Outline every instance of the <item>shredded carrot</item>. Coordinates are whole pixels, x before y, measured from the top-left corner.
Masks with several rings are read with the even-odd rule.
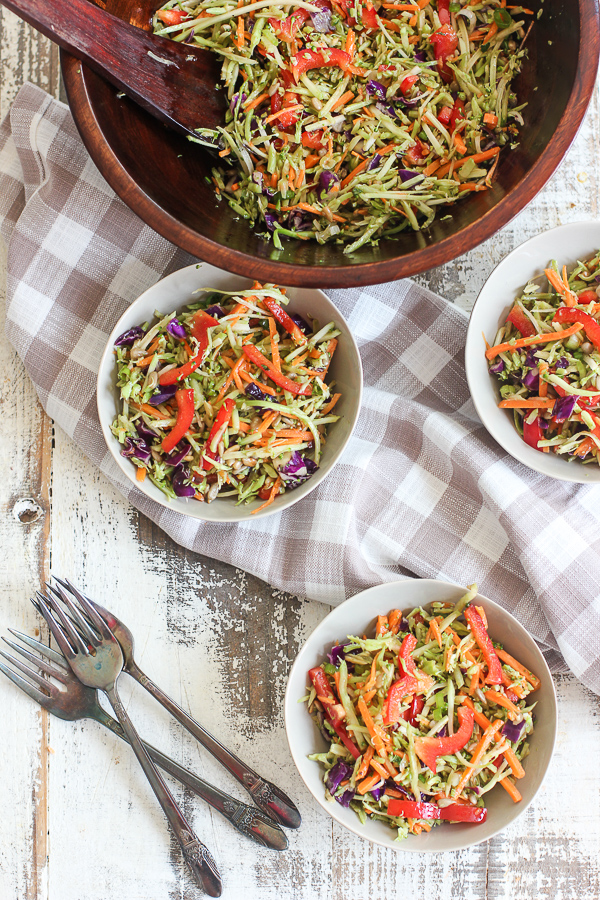
[[[354,99],[355,94],[351,91],[346,91],[335,103],[332,108],[333,111],[336,111],[341,108]]]
[[[553,407],[555,402],[552,398],[531,397],[527,398],[511,399],[504,400],[499,403],[499,408],[533,409],[538,408],[545,408],[549,409]]]
[[[441,633],[439,627],[439,619],[436,617],[431,619],[430,625],[431,632],[434,638],[437,642],[440,650],[442,646],[442,638]]]
[[[146,479],[147,471],[145,467],[137,467],[136,474],[136,479],[138,482],[142,482]]]
[[[473,696],[478,688],[479,682],[479,677],[480,671],[478,667],[477,669],[471,678],[469,690],[469,695]]]
[[[273,503],[279,491],[279,488],[281,484],[281,477],[279,476],[273,486],[270,494],[268,500],[255,510],[252,511],[252,514],[255,514],[269,506]]]
[[[369,745],[362,758],[361,763],[359,767],[356,772],[356,781],[363,779],[367,775],[374,752],[374,747],[371,745]]]
[[[354,31],[351,29],[349,29],[347,35],[345,45],[345,52],[349,55],[352,61],[354,56],[356,43]]]
[[[384,779],[388,779],[388,773],[386,769],[383,765],[373,758],[371,761],[371,767],[374,771],[378,773],[378,775]]]
[[[465,157],[459,161],[461,166],[465,163],[471,160],[476,163],[485,161],[500,153],[500,147],[496,147],[489,150],[466,157]],[[452,164],[451,163],[447,163],[440,168],[437,173],[437,177],[442,178],[449,172]]]
[[[330,413],[337,403],[342,394],[338,393],[333,396],[331,400],[321,411],[321,415],[326,415]]]
[[[365,691],[371,691],[375,685],[376,679],[376,669],[378,660],[383,651],[380,650],[375,656],[372,663],[370,673],[369,679],[365,684]],[[367,702],[366,699],[365,697],[365,702]],[[387,622],[387,616],[386,619]]]
[[[277,396],[277,392],[269,386],[258,380],[249,373],[245,371],[241,371],[240,374],[242,380],[256,384],[263,392],[268,394],[271,396]]]
[[[539,679],[503,649],[497,649],[496,652],[500,659],[516,671],[523,675],[527,681],[531,684],[535,691],[539,688],[541,683]]]
[[[459,797],[478,765],[491,741],[500,729],[504,726],[504,722],[498,719],[488,726],[477,745],[473,753],[469,764],[463,773],[455,790],[455,796]]]
[[[498,125],[498,117],[494,114],[489,112],[484,114],[483,121],[484,124],[494,128]]]
[[[521,710],[503,694],[493,690],[489,690],[484,693],[489,702],[502,706],[508,710],[508,715],[512,722],[521,719]]]
[[[275,320],[270,317],[268,321],[269,325],[269,329],[271,346],[272,362],[277,371],[281,372],[281,367],[280,356],[278,346],[278,335]]]
[[[343,179],[340,186],[342,189],[355,177],[365,170],[372,158],[369,158],[364,160],[347,176]],[[396,147],[396,142],[389,144],[384,147],[377,150],[377,155],[382,156],[390,152]]]
[[[387,631],[388,627],[388,617],[380,614],[377,618],[376,631],[376,636],[381,636]]]
[[[488,43],[496,34],[498,31],[498,26],[496,22],[493,22],[488,32],[484,39],[484,43]]]
[[[360,782],[357,786],[357,792],[362,795],[363,795],[372,789],[376,785],[381,781],[381,776],[378,774],[374,774],[376,775],[371,776]]]
[[[544,334],[540,334],[525,338],[518,339],[514,343],[506,342],[489,348],[485,354],[487,359],[492,359],[500,353],[514,350],[526,346],[558,340],[562,340],[570,336],[585,327],[580,323],[576,323],[566,329],[558,332]]]
[[[459,133],[456,133],[453,138],[453,142],[458,151],[461,156],[464,156],[467,152],[467,147],[462,137]]]
[[[504,787],[515,803],[521,801],[522,796],[514,784],[507,775],[505,778],[501,779],[499,783]]]
[[[565,265],[563,269],[563,274],[562,278],[550,268],[544,270],[545,275],[552,286],[554,287],[558,294],[562,296],[566,306],[572,307],[577,304],[577,297],[570,289],[568,285],[568,279]]]
[[[168,419],[173,417],[164,414],[154,407],[147,404],[143,404],[139,405],[129,400],[129,405],[134,408],[143,412],[150,416],[161,419]]]
[[[215,402],[218,403],[223,399],[236,374],[237,374],[247,358],[242,355],[233,366],[230,373],[227,378],[218,395]]]
[[[401,610],[395,609],[388,614],[389,629],[393,634],[397,634],[399,630],[400,623],[402,618],[402,614]]]

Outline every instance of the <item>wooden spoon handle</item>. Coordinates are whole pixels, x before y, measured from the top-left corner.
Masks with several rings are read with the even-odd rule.
[[[215,56],[146,32],[129,24],[85,0],[0,0],[3,5],[33,26],[52,41],[78,58],[164,123],[187,135],[200,126],[212,127],[223,121],[224,99],[214,89],[219,74]]]

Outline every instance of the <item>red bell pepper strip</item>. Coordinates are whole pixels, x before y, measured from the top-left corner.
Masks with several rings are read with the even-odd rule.
[[[445,126],[451,125],[450,124],[453,113],[453,108],[445,106],[437,113],[437,118],[439,122]]]
[[[307,338],[295,322],[290,317],[286,312],[274,299],[266,297],[263,301],[264,306],[292,337],[292,338],[297,345],[307,344]]]
[[[468,606],[464,611],[464,615],[470,627],[473,636],[483,655],[488,668],[488,673],[485,681],[490,684],[502,684],[502,666],[480,615],[473,606]]]
[[[481,823],[486,821],[488,809],[465,804],[452,804],[444,807],[440,807],[440,813],[439,817],[441,820],[457,822],[466,822]]]
[[[361,752],[349,736],[343,722],[345,712],[342,705],[337,702],[325,673],[321,667],[310,669],[308,674],[316,691],[317,697],[323,706],[326,717],[355,760],[361,756]]]
[[[401,82],[400,87],[402,94],[406,96],[406,95],[412,88],[419,79],[420,76],[415,74],[408,76]]]
[[[443,738],[433,737],[427,737],[417,738],[414,745],[416,754],[422,762],[430,768],[432,772],[436,773],[437,760],[439,756],[451,755],[464,748],[470,739],[474,728],[474,711],[466,707],[458,707],[457,714],[460,726],[454,734]]]
[[[318,150],[325,149],[327,145],[323,141],[323,136],[324,132],[321,130],[314,132],[310,132],[304,131],[302,134],[301,141],[302,145],[309,148]]]
[[[416,692],[418,688],[418,683],[416,677],[416,667],[411,654],[417,643],[416,638],[411,634],[407,634],[404,638],[401,645],[398,658],[398,667],[400,671],[404,671],[404,675],[390,686],[383,708],[383,720],[386,725],[395,724],[401,718],[400,709],[403,698]]]
[[[412,165],[417,165],[429,155],[429,147],[417,137],[415,145],[408,149],[405,154],[406,160]]]
[[[578,294],[578,304],[587,304],[592,303],[599,302],[600,300],[595,290],[586,289]]]
[[[363,18],[361,23],[365,29],[374,30],[378,28],[377,14],[373,5],[367,0],[366,5],[362,6],[361,17]]]
[[[447,821],[480,823],[485,821],[487,817],[487,809],[466,804],[453,804],[443,807],[431,803],[410,801],[393,798],[388,801],[388,815],[393,816],[407,818],[434,819]]]
[[[449,8],[450,0],[438,0],[438,15],[441,25],[451,25],[451,16]]]
[[[383,720],[384,724],[389,725],[397,723],[401,717],[400,708],[404,697],[415,693],[418,688],[418,683],[416,679],[413,675],[406,674],[390,686],[383,708]]]
[[[455,101],[450,120],[450,130],[454,131],[459,120],[463,120],[465,117],[465,101],[459,98],[458,97]]]
[[[537,332],[531,321],[519,306],[515,304],[506,319],[511,322],[514,326],[521,333],[522,337],[529,337],[535,335]]]
[[[414,695],[409,707],[401,716],[401,718],[417,728],[417,717],[423,710],[425,703],[424,697]]]
[[[444,82],[448,83],[452,82],[454,75],[452,71],[447,64],[447,60],[453,56],[458,47],[458,37],[451,25],[445,24],[430,36],[430,40],[433,46],[439,72]]]
[[[272,114],[279,112],[281,110],[285,110],[278,116],[278,122],[280,129],[286,131],[294,128],[299,118],[299,114],[297,110],[292,110],[285,112],[286,107],[296,106],[300,101],[299,95],[291,91],[286,91],[282,98],[277,91],[271,97],[270,101]]]
[[[191,359],[181,367],[169,370],[159,376],[159,385],[165,385],[174,384],[182,380],[198,368],[202,362],[208,345],[208,329],[219,324],[218,320],[209,315],[203,310],[199,310],[193,315],[191,331],[193,336],[197,339],[199,346],[198,353]]]
[[[554,316],[552,322],[556,322],[561,324],[574,323],[581,323],[584,327],[585,333],[588,339],[596,348],[600,350],[600,325],[592,316],[585,312],[574,308],[566,307],[560,307]]]
[[[344,51],[335,48],[329,49],[322,51],[317,51],[303,50],[291,58],[291,62],[292,66],[291,71],[295,81],[297,82],[302,74],[314,68],[329,67],[337,66],[345,72],[350,72],[354,74],[364,74],[365,70],[353,66],[350,55]]]
[[[211,428],[205,449],[204,454],[214,460],[217,456],[216,450],[231,419],[232,414],[235,407],[235,400],[226,398],[219,410]],[[208,470],[213,467],[208,460],[202,459],[202,465],[204,470]]]
[[[420,802],[391,798],[388,803],[387,813],[391,816],[407,818],[432,819],[440,819],[440,808],[435,804],[424,802]]]
[[[184,21],[190,18],[190,15],[180,10],[174,10],[157,10],[157,17],[167,26],[179,25]]]
[[[297,33],[308,19],[311,13],[304,9],[300,9],[295,13],[281,20],[273,17],[268,20],[271,26],[281,39],[288,43],[294,42]]]
[[[523,424],[523,433],[524,441],[530,446],[537,450],[542,450],[538,446],[538,442],[544,438],[544,434],[540,426],[540,417],[538,416],[532,423],[528,423],[526,418]]]
[[[295,395],[304,396],[310,396],[312,393],[312,385],[308,383],[300,385],[288,378],[276,369],[272,362],[265,357],[254,345],[246,345],[243,348],[244,355],[253,363],[264,371],[272,381],[285,390]]]
[[[178,410],[177,414],[176,423],[170,432],[162,439],[161,446],[165,453],[170,453],[189,430],[193,420],[195,411],[194,402],[194,391],[191,387],[190,389],[179,389],[174,395]]]

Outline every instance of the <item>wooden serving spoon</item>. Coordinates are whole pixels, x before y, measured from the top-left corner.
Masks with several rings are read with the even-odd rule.
[[[216,54],[149,33],[128,23],[85,0],[0,0],[3,5],[33,26],[55,43],[82,61],[161,121],[181,133],[197,136],[195,130],[200,127],[211,128],[224,124],[224,114],[227,103],[224,90],[217,90],[221,65]]]

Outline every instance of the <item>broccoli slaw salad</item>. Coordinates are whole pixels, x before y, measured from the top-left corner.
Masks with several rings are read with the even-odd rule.
[[[223,126],[215,130],[198,128],[198,142],[215,150],[231,167],[215,167],[211,176],[217,195],[226,199],[234,212],[281,250],[283,239],[345,242],[345,254],[408,229],[425,229],[438,214],[460,199],[491,187],[502,148],[516,145],[524,106],[515,95],[513,81],[520,70],[533,11],[519,5],[507,5],[507,0],[410,0],[406,2],[359,0],[169,0],[154,14],[154,33],[217,53],[223,60],[221,80],[230,105]]]
[[[589,260],[577,263],[570,274],[553,259],[541,277],[531,280],[517,299],[495,337],[493,346],[485,346],[489,370],[498,381],[501,399],[498,406],[512,413],[516,429],[528,445],[541,452],[558,454],[570,462],[578,461],[584,465],[600,463],[600,270],[600,251]]]
[[[255,283],[252,288],[234,293],[208,290],[199,301],[165,316],[155,313],[155,320],[122,333],[114,342],[117,369],[118,411],[110,429],[123,447],[120,454],[134,465],[139,483],[147,478],[169,498],[186,498],[209,503],[216,498],[230,498],[236,505],[262,501],[253,514],[271,505],[279,495],[306,482],[318,470],[329,426],[339,420],[335,408],[341,396],[327,376],[340,332],[333,321],[322,326],[285,310],[288,301],[283,288]]]
[[[484,609],[473,604],[478,588],[473,584],[456,604],[435,601],[429,610],[419,607],[404,615],[398,608],[378,617],[374,636],[348,636],[330,649],[324,662],[309,671],[309,690],[303,700],[329,749],[308,756],[323,767],[326,799],[352,809],[362,822],[380,820],[397,832],[396,840],[427,832],[440,823],[482,823],[487,819],[486,796],[491,790],[503,788],[516,803],[522,798],[515,782],[526,775],[522,763],[529,751],[535,701],[531,696],[540,686],[540,680],[489,636]]]

